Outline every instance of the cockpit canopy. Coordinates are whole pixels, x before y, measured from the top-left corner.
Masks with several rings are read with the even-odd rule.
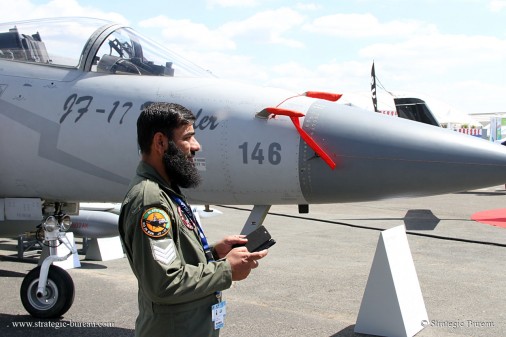
[[[84,71],[91,71],[114,74],[146,75],[155,76],[212,76],[209,72],[158,44],[142,36],[130,28],[103,20],[88,18],[56,18],[14,22],[0,24],[0,58],[20,62],[28,62],[43,65],[78,68]]]
[[[152,47],[130,28],[117,28],[103,41],[94,57],[91,70],[108,73],[147,75],[157,75],[174,76],[175,72],[173,66],[173,62],[169,59],[155,51]]]

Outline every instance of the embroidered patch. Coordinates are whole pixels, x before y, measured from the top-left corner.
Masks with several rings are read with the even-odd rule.
[[[165,211],[161,209],[157,208],[150,208],[143,213],[141,220],[141,227],[144,233],[149,236],[155,238],[159,238],[165,236],[169,231],[171,227],[171,222],[169,217]]]
[[[178,213],[183,222],[188,229],[193,230],[194,230],[195,227],[192,222],[188,219],[187,218],[183,213],[181,207],[178,207]]]
[[[171,263],[175,260],[176,256],[176,251],[174,243],[172,239],[165,239],[161,240],[150,240],[150,242],[154,259],[159,262],[167,265]]]

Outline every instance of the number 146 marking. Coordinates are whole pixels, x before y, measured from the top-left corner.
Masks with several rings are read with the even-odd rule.
[[[251,151],[248,142],[245,142],[239,146],[239,149],[242,150],[243,158],[243,163],[248,164],[250,160],[253,161],[257,161],[259,164],[263,164],[264,160],[266,159],[264,153],[265,149],[260,142],[256,143],[256,144]],[[268,146],[267,153],[267,159],[270,164],[274,165],[278,165],[281,161],[281,145],[278,143],[272,143]]]

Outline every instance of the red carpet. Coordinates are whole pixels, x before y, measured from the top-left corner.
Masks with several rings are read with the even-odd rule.
[[[471,219],[478,222],[490,225],[499,227],[506,228],[506,209],[495,209],[493,210],[489,210],[478,212],[472,215]]]

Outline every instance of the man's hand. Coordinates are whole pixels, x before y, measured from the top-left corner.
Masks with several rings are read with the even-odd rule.
[[[247,240],[245,235],[234,235],[232,236],[228,236],[223,239],[217,243],[213,245],[213,247],[219,259],[223,258],[232,250],[232,246],[237,244],[240,245],[245,245],[248,240]]]
[[[264,250],[259,252],[250,253],[246,247],[238,247],[231,250],[226,256],[226,260],[230,263],[232,271],[232,281],[239,281],[244,279],[248,276],[252,269],[258,267],[258,261],[264,257],[268,254],[268,250]]]

